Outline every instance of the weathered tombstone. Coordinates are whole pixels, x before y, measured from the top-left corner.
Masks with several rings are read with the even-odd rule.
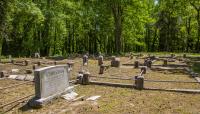
[[[31,75],[27,75],[24,80],[27,81],[34,81],[34,76]]]
[[[58,97],[67,92],[70,91],[69,87],[68,70],[68,66],[63,65],[59,65],[57,66],[53,66],[41,68],[34,71],[35,87],[35,97],[29,101],[29,105],[33,107],[41,107],[45,104],[51,101],[53,100],[51,99]]]
[[[144,67],[141,67],[141,70],[142,74],[146,74],[147,67],[146,66],[142,66]]]
[[[87,72],[83,73],[83,75],[82,84],[85,85],[89,84],[89,79],[90,73],[88,72]]]
[[[35,53],[35,58],[40,58],[40,54],[39,53]]]
[[[98,59],[98,64],[100,67],[103,63],[103,56],[101,54]]]
[[[67,70],[71,71],[74,64],[74,62],[72,61],[68,61],[67,64],[69,69]]]
[[[150,68],[151,68],[152,64],[152,62],[153,61],[149,60],[147,62],[147,67]]]
[[[88,63],[88,57],[89,56],[85,55],[83,57],[83,64],[85,67]]]
[[[120,65],[120,58],[117,58],[113,56],[111,62],[111,67],[119,67]]]
[[[145,59],[144,62],[144,66],[147,66],[148,59]]]
[[[9,60],[12,64],[12,57],[13,56],[9,55]]]
[[[134,64],[135,69],[136,68],[139,68],[139,61],[136,60]]]
[[[135,79],[136,83],[135,81],[136,87],[136,89],[142,90],[144,87],[144,77],[142,76],[137,76],[136,81]]]
[[[37,65],[35,63],[32,67],[34,71],[35,70]]]
[[[30,62],[29,60],[25,60],[24,62],[26,67],[27,66],[28,66]]]
[[[3,78],[5,75],[3,71],[1,71],[0,74],[0,78]]]
[[[167,66],[167,60],[164,60],[163,62],[163,66]]]
[[[84,71],[79,71],[78,75],[77,76],[77,82],[75,83],[82,84],[83,74]]]
[[[37,64],[39,67],[41,65],[41,61],[38,61]]]
[[[103,74],[104,72],[105,66],[103,65],[100,66],[99,74]]]

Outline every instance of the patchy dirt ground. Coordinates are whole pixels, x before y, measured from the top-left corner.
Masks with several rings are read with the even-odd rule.
[[[193,94],[161,91],[139,90],[128,88],[113,87],[92,85],[78,85],[74,90],[81,96],[86,96],[86,98],[95,95],[100,95],[101,97],[96,101],[87,101],[83,100],[72,102],[67,101],[61,98],[58,98],[54,100],[41,109],[33,109],[27,106],[25,102],[19,103],[0,109],[0,114],[5,111],[9,114],[74,114],[133,114],[131,113],[148,114],[167,114],[171,113],[176,114],[198,114],[200,111],[200,94]],[[76,58],[72,60],[74,60],[75,64],[72,71],[70,75],[70,79],[72,80],[76,78],[78,71],[83,69],[89,71],[92,75],[96,76],[115,77],[133,77],[140,73],[140,69],[134,69],[133,66],[122,66],[119,68],[111,68],[107,69],[103,75],[99,75],[99,68],[97,65],[97,60],[91,59],[90,58],[88,66],[82,67],[82,58]],[[34,93],[34,84],[30,83],[25,84],[7,89],[0,90],[0,106],[11,101]],[[152,80],[165,80],[188,81],[196,81],[184,71],[167,71],[169,70],[157,71],[148,69],[145,75],[145,79]],[[195,84],[169,83],[161,83],[145,82],[144,86],[149,87],[165,89],[200,89],[200,84],[196,83]],[[5,70],[9,72],[13,69],[20,69],[19,74],[24,74],[26,69],[32,69],[32,63],[28,66],[7,64],[0,64],[0,70]],[[0,88],[7,87],[16,84],[23,83],[23,81],[12,80],[8,79],[2,79],[0,82]],[[116,82],[130,84],[134,84],[134,81],[128,80],[123,80],[101,79],[91,78],[91,80],[95,80],[107,82]],[[135,58],[131,60],[127,57],[120,57],[122,64],[128,63],[133,64],[136,59]],[[34,65],[38,61],[46,62],[54,60],[42,59],[28,59],[34,61]],[[63,60],[58,62],[60,64],[64,64],[69,60]],[[110,60],[106,58],[105,64],[110,64]],[[46,64],[40,67],[48,66],[52,64]],[[143,63],[143,59],[139,59],[140,62]],[[155,64],[162,64],[160,61]],[[23,58],[16,60],[25,60]],[[172,64],[178,64],[177,62]]]

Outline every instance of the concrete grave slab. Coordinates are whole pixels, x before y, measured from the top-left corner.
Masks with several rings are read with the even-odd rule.
[[[12,79],[17,79],[15,78],[19,75],[9,75],[9,77],[7,78]]]
[[[24,80],[26,76],[24,75],[16,75],[18,76],[14,79],[19,80],[23,81]]]
[[[27,81],[34,81],[34,76],[31,75],[27,75],[24,80]]]
[[[12,69],[11,72],[14,73],[18,73],[19,71],[19,69]]]

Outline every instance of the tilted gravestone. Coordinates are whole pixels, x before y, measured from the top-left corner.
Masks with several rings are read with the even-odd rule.
[[[56,65],[58,66],[53,66],[37,69],[34,71],[35,87],[35,97],[29,101],[29,105],[33,107],[41,107],[45,104],[52,100],[54,98],[58,97],[63,94],[68,92],[69,90],[70,92],[69,82],[69,78],[68,66],[62,65]]]

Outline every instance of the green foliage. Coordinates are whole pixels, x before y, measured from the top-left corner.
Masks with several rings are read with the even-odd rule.
[[[42,56],[57,55],[66,55],[76,53],[83,53],[87,52],[95,54],[101,52],[109,54],[116,53],[120,53],[136,51],[161,51],[182,52],[186,51],[191,52],[197,52],[200,48],[200,18],[198,14],[200,11],[200,2],[197,0],[183,0],[181,1],[175,0],[109,0],[2,0],[0,3],[0,53],[7,55],[11,54],[17,56],[21,55],[28,56],[36,52],[40,52]]]

